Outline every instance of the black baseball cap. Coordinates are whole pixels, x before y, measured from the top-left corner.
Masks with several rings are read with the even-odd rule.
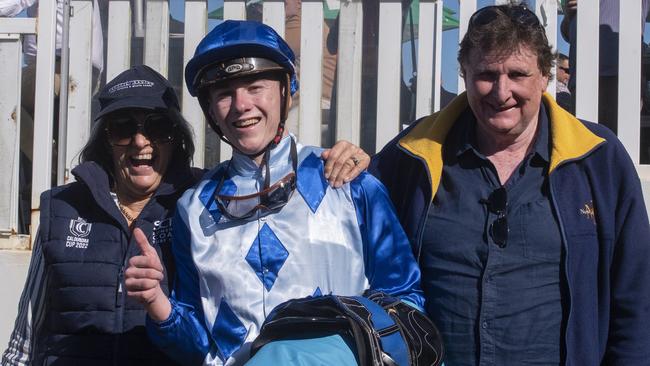
[[[100,110],[95,119],[96,120],[110,113],[118,110],[127,108],[160,109],[170,109],[174,108],[180,110],[178,98],[173,88],[167,79],[150,67],[145,65],[137,65],[121,73],[103,87],[98,96]]]

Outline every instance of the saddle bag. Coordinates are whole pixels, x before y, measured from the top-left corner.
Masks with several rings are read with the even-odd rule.
[[[330,295],[290,300],[277,306],[264,322],[259,335],[252,344],[251,356],[268,343],[282,339],[313,338],[337,333],[353,341],[356,346],[357,355],[360,365],[385,366],[431,365],[436,366],[441,365],[444,353],[441,335],[433,323],[425,314],[397,299],[384,293],[368,290],[361,296],[340,296]]]

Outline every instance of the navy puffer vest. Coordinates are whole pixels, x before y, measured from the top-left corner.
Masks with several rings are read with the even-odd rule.
[[[96,163],[84,163],[74,170],[77,182],[45,192],[41,197],[41,217],[38,241],[43,247],[46,284],[43,318],[38,331],[33,365],[163,365],[174,364],[149,342],[144,327],[146,313],[141,305],[127,296],[124,287],[124,272],[131,257],[140,254],[126,222],[110,194],[108,175]],[[177,199],[194,181],[190,168],[168,172],[173,181],[164,180],[133,225],[142,229],[167,267],[163,288],[168,293],[168,279],[173,278],[173,265],[171,261],[171,223]]]

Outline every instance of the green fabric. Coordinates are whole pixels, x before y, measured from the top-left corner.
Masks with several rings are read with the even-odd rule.
[[[443,22],[443,31],[451,29],[458,28],[459,26],[459,20],[455,16],[456,12],[453,10],[443,5],[443,14],[442,18]],[[419,0],[413,0],[410,7],[410,10],[413,15],[413,24],[415,25],[419,24]]]

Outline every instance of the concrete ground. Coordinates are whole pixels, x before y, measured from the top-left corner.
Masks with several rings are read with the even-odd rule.
[[[4,277],[1,281],[0,290],[1,295],[0,298],[0,353],[4,352],[7,346],[9,338],[13,328],[18,306],[18,302],[21,294],[28,269],[31,253],[31,251],[17,250],[0,250],[0,276]]]

